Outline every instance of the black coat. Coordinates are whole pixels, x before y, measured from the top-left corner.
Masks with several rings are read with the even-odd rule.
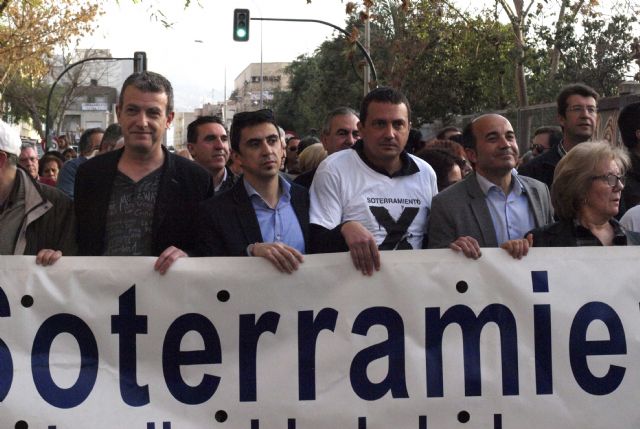
[[[246,250],[249,245],[258,242],[263,242],[263,238],[255,211],[244,186],[243,180],[239,179],[233,188],[202,203],[199,209],[198,230],[199,240],[197,254],[201,256],[247,256]],[[309,227],[309,199],[308,192],[305,188],[291,183],[291,203],[302,231],[307,251],[309,247],[308,235]]]
[[[194,252],[197,239],[195,224],[198,204],[213,195],[213,183],[208,172],[193,162],[170,153],[163,146],[164,160],[153,216],[152,231],[153,254],[148,256],[159,256],[168,246],[174,246],[190,254]],[[77,223],[77,238],[79,255],[92,256],[103,255],[105,248],[106,215],[119,160],[124,148],[95,157],[78,167],[75,185],[75,207]]]

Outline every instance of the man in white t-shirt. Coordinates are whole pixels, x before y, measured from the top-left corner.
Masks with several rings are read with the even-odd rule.
[[[310,190],[311,248],[317,253],[349,251],[356,268],[368,276],[380,268],[379,250],[420,249],[422,245],[432,198],[437,194],[436,176],[432,168],[425,162],[407,153],[404,149],[407,142],[410,128],[410,105],[405,96],[394,88],[382,87],[372,91],[363,99],[358,126],[361,138],[351,149],[335,153],[322,162],[317,171]]]

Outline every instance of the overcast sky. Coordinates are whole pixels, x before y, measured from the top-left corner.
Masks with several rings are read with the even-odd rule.
[[[309,4],[304,0],[200,0],[202,7],[194,0],[190,8],[183,10],[183,0],[158,0],[150,10],[148,0],[136,5],[130,0],[107,0],[105,6],[106,14],[97,21],[95,33],[81,41],[81,48],[107,48],[116,57],[131,57],[134,51],[146,51],[148,60],[148,69],[164,74],[173,83],[176,99],[176,107],[178,111],[190,110],[212,100],[219,101],[223,99],[226,67],[227,85],[227,96],[233,89],[233,81],[249,63],[260,62],[261,23],[263,62],[290,62],[299,55],[312,52],[325,40],[333,35],[333,30],[327,26],[311,23],[251,22],[249,42],[234,42],[232,38],[233,8],[249,8],[253,17],[303,18],[324,20],[343,27],[346,18],[345,5],[341,0],[316,0]],[[165,13],[169,21],[174,22],[172,28],[166,28],[159,22],[154,21],[150,16],[157,6]]]

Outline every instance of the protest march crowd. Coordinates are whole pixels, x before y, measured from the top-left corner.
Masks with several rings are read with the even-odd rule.
[[[0,255],[36,255],[36,264],[51,265],[64,256],[156,256],[154,269],[164,274],[177,259],[189,256],[238,256],[267,258],[280,272],[290,273],[302,267],[306,253],[348,252],[356,269],[369,276],[381,268],[380,251],[446,247],[477,260],[485,247],[501,247],[517,260],[526,256],[530,247],[635,245],[640,243],[640,102],[627,105],[619,113],[618,124],[624,147],[617,147],[606,141],[592,141],[597,119],[599,94],[583,84],[566,85],[556,98],[559,127],[551,125],[535,129],[530,151],[521,157],[513,127],[503,115],[488,113],[477,116],[463,130],[446,126],[434,140],[424,141],[419,131],[411,129],[411,104],[400,91],[387,87],[375,88],[363,98],[359,111],[337,106],[326,118],[318,138],[312,136],[301,138],[280,128],[272,111],[266,109],[235,114],[229,131],[217,116],[200,116],[187,127],[188,153],[173,154],[161,144],[174,117],[172,85],[158,73],[147,71],[130,75],[123,84],[116,109],[119,124],[85,130],[79,141],[79,154],[59,141],[59,151],[49,151],[39,160],[36,147],[22,143],[18,134],[4,121],[0,125]]]

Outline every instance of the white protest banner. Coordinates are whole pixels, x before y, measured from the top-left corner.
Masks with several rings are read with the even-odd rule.
[[[120,428],[145,429],[287,429],[382,428],[449,429],[453,428],[536,429],[592,428],[625,429],[640,427],[640,319],[639,248],[582,248],[578,249],[533,249],[527,257],[517,262],[500,249],[483,249],[483,256],[475,262],[448,250],[383,252],[382,270],[367,278],[354,269],[347,254],[309,256],[294,275],[281,274],[261,258],[189,258],[178,260],[164,277],[153,271],[154,258],[63,258],[52,267],[37,267],[33,257],[0,256],[0,427],[24,429]]]

